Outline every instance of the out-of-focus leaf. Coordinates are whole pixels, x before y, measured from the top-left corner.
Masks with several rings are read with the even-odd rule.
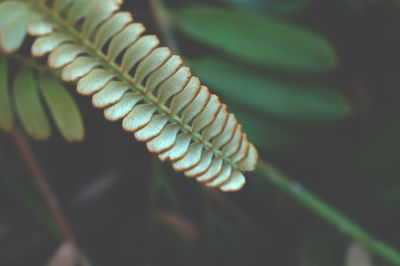
[[[237,118],[239,122],[243,127],[243,131],[247,134],[249,140],[250,140],[255,144],[257,148],[272,151],[286,151],[294,149],[298,150],[300,145],[302,148],[307,141],[307,137],[302,133],[291,130],[291,129],[278,126],[266,120],[264,120],[238,108],[234,108],[230,107],[229,111],[234,113]]]
[[[69,141],[79,141],[83,140],[84,136],[84,127],[82,119],[81,114],[75,102],[69,93],[60,82],[52,77],[41,75],[39,79],[42,93],[51,113],[60,132],[65,139]]]
[[[251,9],[255,11],[262,11],[267,13],[280,14],[289,14],[297,12],[306,7],[310,4],[310,0],[220,0],[220,1],[233,4],[241,7],[245,7]]]
[[[22,2],[12,1],[8,1],[0,3],[0,30],[1,30],[5,23],[12,17],[17,13],[22,12],[20,11],[26,10],[27,6],[26,4]]]
[[[16,110],[24,128],[27,132],[29,134],[38,140],[42,140],[46,139],[51,136],[51,131],[50,126],[43,107],[42,103],[40,99],[35,80],[33,74],[30,70],[26,69],[21,69],[18,73],[15,78],[14,85],[14,94]]]
[[[219,49],[239,59],[252,63],[265,66],[294,71],[311,72],[322,72],[333,68],[336,62],[334,50],[330,44],[322,37],[305,29],[287,23],[282,21],[253,14],[236,11],[232,11],[202,6],[193,6],[180,10],[179,15],[180,27],[184,33],[201,42]]]
[[[4,52],[9,53],[16,51],[21,46],[26,35],[27,34],[26,29],[27,24],[38,16],[30,10],[24,10],[26,11],[21,11],[17,13],[6,22],[0,33],[0,44],[1,48]]]
[[[321,86],[295,83],[262,76],[251,72],[243,68],[216,59],[207,58],[192,61],[192,67],[197,74],[207,84],[222,95],[239,103],[260,111],[280,117],[303,121],[320,121],[335,120],[343,118],[349,115],[351,111],[349,102],[338,92]]]
[[[371,266],[373,265],[370,257],[369,254],[365,248],[359,244],[352,242],[348,248],[344,266]]]
[[[13,128],[14,122],[14,117],[13,112],[11,106],[11,101],[9,93],[8,80],[8,73],[7,62],[4,60],[0,59],[0,129],[7,131],[9,131]]]

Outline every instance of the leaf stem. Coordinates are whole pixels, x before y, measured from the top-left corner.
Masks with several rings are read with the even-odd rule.
[[[322,218],[322,219],[331,224],[347,235],[360,243],[372,252],[391,262],[396,265],[400,265],[400,255],[398,251],[386,244],[372,237],[363,229],[344,215],[320,199],[311,192],[297,183],[291,180],[269,163],[260,160],[256,173],[264,178],[268,182],[276,187],[291,197],[302,205]]]

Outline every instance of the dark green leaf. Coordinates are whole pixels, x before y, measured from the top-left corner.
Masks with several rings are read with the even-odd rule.
[[[262,11],[267,13],[282,14],[288,14],[292,13],[297,12],[306,7],[310,4],[310,0],[220,0],[220,1],[236,5],[240,7],[244,7],[249,8],[255,11]]]
[[[42,140],[46,139],[51,136],[51,131],[41,100],[40,100],[35,80],[32,72],[27,69],[23,69],[15,76],[14,87],[14,94],[16,110],[24,128],[27,132],[29,134],[38,140]]]
[[[79,141],[83,140],[84,136],[84,127],[82,119],[81,114],[75,102],[69,93],[59,81],[51,77],[41,75],[39,78],[40,86],[42,93],[52,115],[55,121],[57,127],[64,138],[69,141]]]
[[[303,121],[320,121],[333,120],[343,118],[349,115],[351,111],[350,105],[346,100],[339,92],[320,86],[306,84],[302,84],[270,78],[256,74],[237,66],[216,59],[207,58],[193,61],[192,64],[193,69],[207,85],[212,86],[212,91],[216,91],[225,97],[229,98],[237,102],[263,112],[281,117]]]
[[[193,6],[179,11],[180,21],[180,27],[186,34],[199,41],[206,44],[222,50],[231,55],[248,62],[281,69],[309,72],[322,72],[330,69],[334,67],[336,62],[335,54],[331,45],[322,37],[305,29],[287,23],[282,21],[253,14],[236,11],[232,11],[202,6]]]
[[[13,112],[11,106],[11,101],[9,93],[8,80],[8,69],[7,62],[4,60],[0,60],[0,129],[7,131],[9,131],[13,128],[14,122],[14,117]]]
[[[296,131],[276,125],[268,121],[268,120],[257,117],[237,108],[230,107],[229,111],[234,113],[237,118],[239,122],[243,127],[243,132],[247,134],[249,140],[256,145],[257,148],[272,151],[286,151],[295,149],[298,150],[300,145],[301,147],[305,142],[309,143],[305,135]]]

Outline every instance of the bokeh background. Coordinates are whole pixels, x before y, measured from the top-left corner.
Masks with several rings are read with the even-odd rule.
[[[192,70],[237,116],[249,138],[258,148],[262,159],[277,167],[300,186],[306,187],[379,239],[400,250],[400,236],[398,229],[400,222],[400,140],[400,2],[392,0],[150,0],[125,1],[122,9],[133,13],[135,20],[146,24],[148,32],[158,34],[161,40],[181,55]],[[70,85],[66,85],[82,114],[85,127],[85,140],[71,143],[64,140],[53,125],[53,136],[46,141],[34,141],[19,123],[16,130],[25,137],[71,225],[80,247],[94,265],[209,265],[346,266],[393,265],[370,252],[348,236],[345,231],[329,225],[257,174],[248,174],[248,184],[240,192],[224,194],[208,189],[172,170],[169,163],[162,164],[118,124],[106,122],[102,112],[91,107],[90,98],[78,96]],[[0,132],[0,265],[44,265],[62,243],[45,203],[22,159],[11,133]],[[8,59],[10,77],[19,70],[21,63],[12,59]],[[29,40],[19,53],[28,58]]]

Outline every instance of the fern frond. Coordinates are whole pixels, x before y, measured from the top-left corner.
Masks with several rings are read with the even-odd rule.
[[[42,19],[28,24],[28,32],[34,36],[40,36],[33,44],[31,51],[34,56],[39,57],[49,54],[48,61],[49,66],[54,69],[62,69],[62,80],[70,82],[77,82],[77,92],[83,95],[92,95],[93,105],[97,108],[103,108],[106,119],[113,121],[122,120],[122,126],[127,132],[132,132],[137,140],[145,142],[149,151],[157,154],[162,161],[171,160],[175,171],[183,171],[186,176],[194,178],[210,187],[217,187],[224,191],[234,191],[239,189],[246,183],[242,172],[256,169],[257,151],[244,134],[234,115],[227,112],[227,107],[220,103],[218,96],[209,93],[208,88],[200,84],[199,79],[191,74],[190,69],[184,66],[181,58],[172,54],[168,48],[159,46],[161,41],[154,35],[144,35],[145,27],[140,23],[134,22],[129,13],[119,11],[121,1],[105,0],[55,0],[48,3],[40,1],[30,6]]]

